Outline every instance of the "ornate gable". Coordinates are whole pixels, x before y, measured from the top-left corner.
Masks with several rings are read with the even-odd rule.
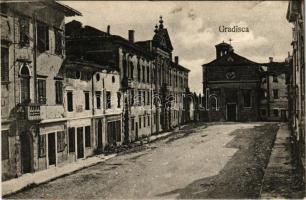
[[[163,23],[162,17],[161,16],[159,21],[160,23],[158,27],[156,24],[155,29],[155,34],[153,38],[153,42],[155,46],[159,47],[164,50],[168,52],[172,52],[173,48],[170,38],[170,37],[166,28],[164,28]]]

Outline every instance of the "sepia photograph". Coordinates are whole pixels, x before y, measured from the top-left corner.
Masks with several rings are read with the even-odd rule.
[[[1,199],[305,199],[305,135],[306,123],[304,39],[305,35],[305,0],[235,1],[178,1],[160,0],[136,1],[96,0],[0,0],[1,44]]]

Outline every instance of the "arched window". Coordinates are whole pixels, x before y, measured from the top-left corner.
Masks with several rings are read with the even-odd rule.
[[[30,101],[30,73],[28,68],[26,64],[23,64],[23,65],[20,71],[20,93],[21,103],[29,103]]]

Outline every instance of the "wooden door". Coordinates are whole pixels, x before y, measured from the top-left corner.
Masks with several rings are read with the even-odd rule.
[[[56,163],[56,148],[55,144],[56,146],[55,139],[55,133],[49,133],[48,136],[48,157],[49,165],[55,165]]]

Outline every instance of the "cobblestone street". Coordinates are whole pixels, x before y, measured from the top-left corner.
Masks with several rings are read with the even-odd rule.
[[[166,138],[150,144],[145,145],[140,149],[132,150],[107,161],[82,170],[76,173],[18,193],[5,198],[54,198],[59,199],[84,198],[88,199],[97,198],[258,198],[265,167],[268,161],[274,137],[278,129],[278,123],[227,123],[222,124],[197,125],[192,128],[188,127]]]

